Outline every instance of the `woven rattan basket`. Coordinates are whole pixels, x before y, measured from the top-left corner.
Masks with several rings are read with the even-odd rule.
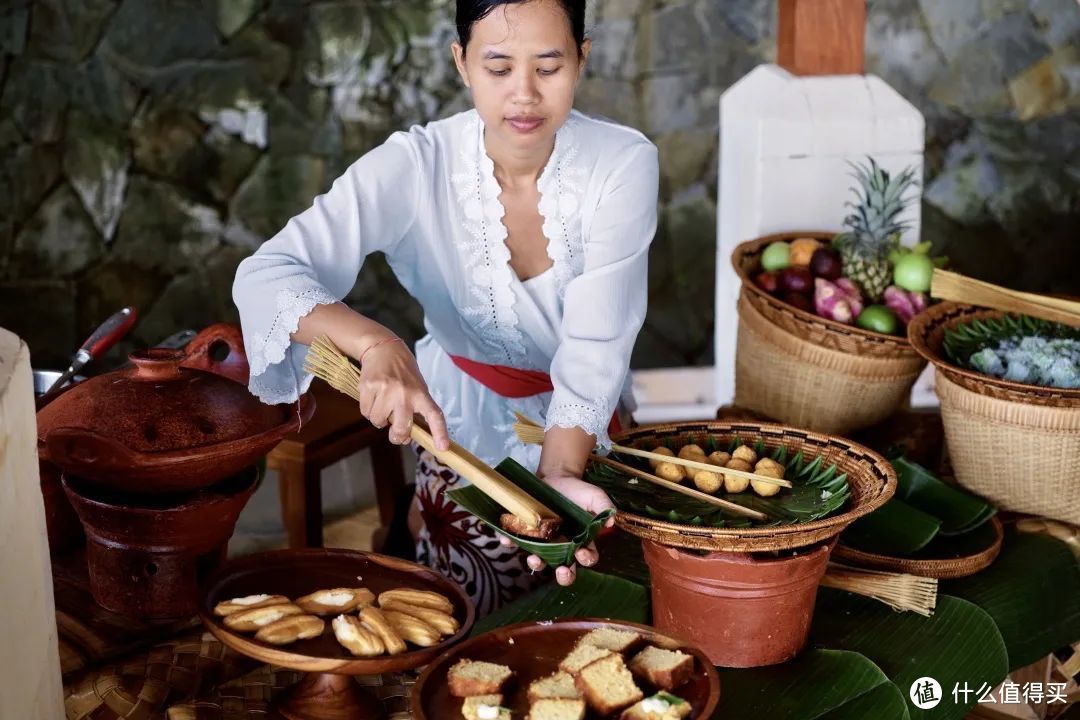
[[[735,528],[713,528],[672,523],[621,511],[616,514],[616,524],[631,534],[673,547],[710,551],[747,552],[784,550],[808,546],[835,536],[856,519],[871,512],[886,502],[896,490],[896,475],[890,464],[877,453],[848,440],[779,425],[754,422],[689,422],[643,426],[612,436],[615,443],[648,449],[662,443],[702,443],[705,437],[714,437],[722,444],[737,438],[750,445],[761,441],[769,450],[784,446],[791,455],[802,450],[808,459],[823,455],[825,463],[835,463],[840,472],[847,473],[852,496],[842,513],[812,522],[771,527]]]
[[[1051,388],[1006,381],[953,365],[945,356],[943,350],[944,330],[976,319],[999,318],[1005,313],[944,302],[917,316],[907,328],[912,346],[936,366],[935,388],[939,398],[949,455],[957,481],[966,488],[989,499],[1005,509],[1045,516],[1074,524],[1080,524],[1080,484],[1076,478],[1076,467],[1080,454],[1080,389]]]
[[[908,558],[896,557],[862,551],[842,544],[838,545],[833,552],[833,558],[859,567],[940,579],[952,579],[970,576],[990,566],[1000,553],[1004,538],[1004,528],[998,517],[992,517],[990,522],[994,532],[994,541],[989,547],[966,556],[951,558]]]
[[[760,256],[766,246],[774,241],[805,237],[827,240],[832,236],[824,233],[787,233],[767,236],[738,245],[731,260],[743,283],[737,308],[740,320],[736,353],[736,382],[735,403],[785,423],[826,433],[843,434],[878,423],[896,411],[908,398],[912,386],[926,364],[905,338],[875,333],[804,312],[766,293],[754,283],[751,276],[760,269]]]

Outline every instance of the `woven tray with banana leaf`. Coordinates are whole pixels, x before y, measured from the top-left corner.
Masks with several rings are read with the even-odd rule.
[[[612,436],[616,449],[609,458],[650,473],[649,463],[630,454],[617,452],[620,446],[649,451],[662,446],[674,451],[693,442],[707,453],[745,445],[783,465],[791,486],[770,497],[759,497],[751,491],[723,495],[725,500],[762,513],[765,519],[752,519],[649,483],[635,482],[633,476],[600,462],[591,463],[585,477],[606,491],[617,507],[616,524],[626,532],[670,546],[709,551],[747,552],[785,550],[811,545],[837,535],[853,521],[883,505],[895,492],[896,474],[888,462],[879,454],[848,440],[774,424],[751,422],[726,423],[705,421],[643,426]]]

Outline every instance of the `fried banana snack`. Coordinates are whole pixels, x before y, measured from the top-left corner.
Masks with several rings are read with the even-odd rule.
[[[417,606],[392,598],[381,605],[381,609],[388,611],[395,611],[418,618],[434,628],[441,634],[445,636],[455,635],[460,628],[460,623],[450,614],[430,608]]]
[[[291,603],[284,603],[275,605],[256,608],[243,611],[226,616],[223,621],[226,627],[236,632],[254,632],[267,625],[289,616],[305,614],[302,609]]]
[[[364,626],[355,616],[340,615],[332,620],[332,627],[336,640],[354,655],[361,657],[374,657],[382,654],[386,651],[384,644],[378,635]]]
[[[214,614],[220,617],[225,617],[243,611],[280,604],[286,604],[290,602],[288,598],[282,595],[276,595],[258,594],[235,598],[217,603],[213,610]]]
[[[376,634],[383,643],[388,654],[394,655],[406,651],[405,641],[389,622],[381,610],[371,606],[361,608],[359,618],[361,624]]]
[[[392,610],[385,610],[383,613],[387,621],[400,636],[409,642],[421,647],[431,647],[439,643],[441,636],[438,630],[424,621],[416,617]]]
[[[318,615],[334,615],[346,613],[362,606],[372,604],[375,599],[374,593],[365,588],[337,588],[320,590],[296,599],[294,603],[308,613]]]
[[[256,640],[276,645],[286,645],[298,640],[312,638],[321,635],[325,627],[325,621],[313,615],[292,615],[271,623],[259,629],[255,636]]]
[[[453,605],[448,598],[438,593],[427,591],[403,589],[396,589],[381,593],[378,597],[380,606],[384,606],[389,602],[400,601],[411,605],[438,610],[451,615],[454,609]]]

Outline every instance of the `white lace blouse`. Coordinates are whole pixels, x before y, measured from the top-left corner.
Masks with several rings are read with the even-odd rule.
[[[422,305],[427,335],[416,344],[416,358],[433,397],[445,413],[451,437],[492,465],[509,454],[534,470],[540,448],[520,445],[511,429],[516,409],[551,426],[580,427],[609,448],[607,426],[621,398],[625,409],[633,409],[628,370],[631,351],[645,315],[647,295],[647,253],[656,228],[658,165],[656,149],[640,132],[574,111],[557,133],[554,151],[538,181],[543,229],[553,266],[540,276],[522,282],[510,266],[499,186],[483,144],[483,124],[475,110],[396,134],[351,165],[329,190],[239,265],[233,288],[251,370],[250,391],[266,403],[293,402],[312,380],[302,369],[306,347],[290,341],[299,321],[317,304],[337,302],[351,290],[366,255],[381,250],[402,286]],[[550,372],[554,391],[523,399],[505,399],[463,373],[450,359],[451,354],[486,363]]]

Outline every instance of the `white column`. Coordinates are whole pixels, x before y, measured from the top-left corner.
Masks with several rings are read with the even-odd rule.
[[[27,346],[15,335],[0,327],[0,649],[0,718],[26,720],[55,720],[65,717],[49,550],[36,450],[36,419],[31,366]]]
[[[738,321],[735,306],[740,284],[731,264],[731,253],[739,243],[766,234],[789,231],[840,231],[856,181],[849,176],[848,161],[864,161],[869,154],[891,173],[913,165],[922,178],[925,121],[918,110],[875,75],[797,76],[775,65],[761,65],[725,91],[720,100],[715,335],[715,383],[717,404],[729,404],[734,396],[735,348]],[[912,225],[902,238],[905,245],[917,242],[920,229],[920,202],[913,202],[904,218]]]

